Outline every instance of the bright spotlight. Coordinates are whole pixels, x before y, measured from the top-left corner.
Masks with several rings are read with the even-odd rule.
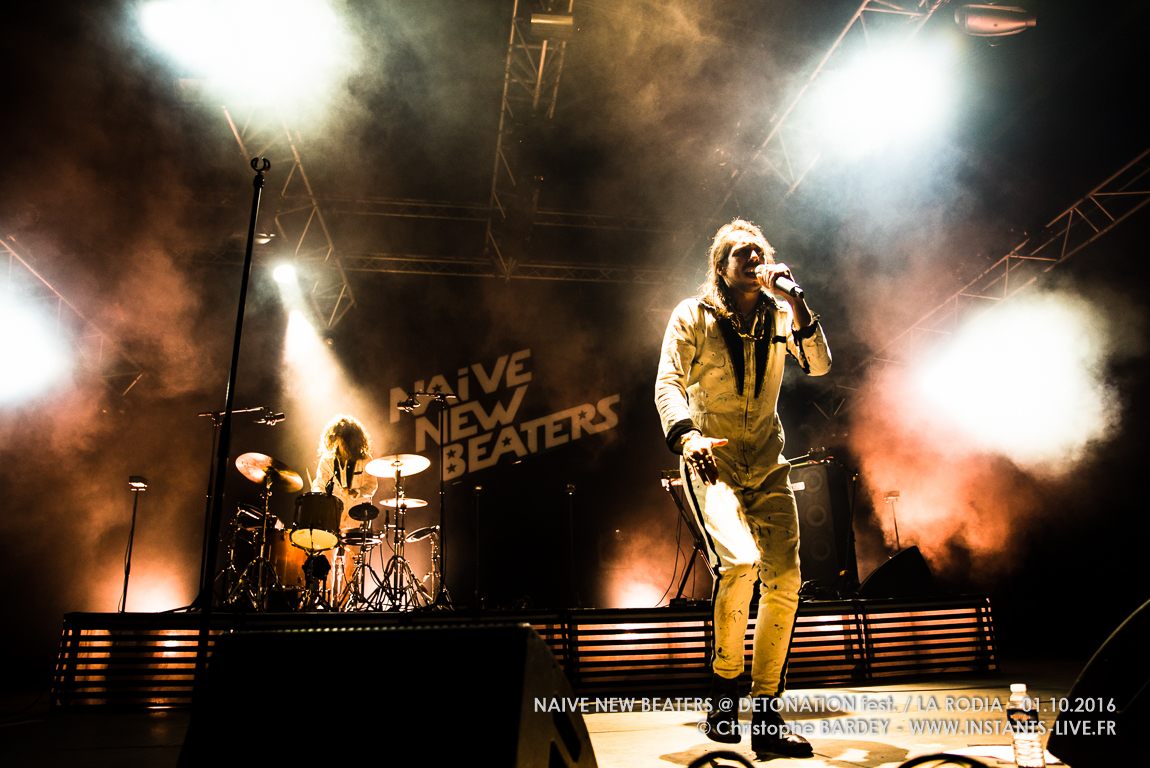
[[[273,270],[273,277],[278,283],[287,284],[296,280],[296,273],[293,266],[289,264],[282,264]]]
[[[324,96],[337,75],[347,67],[354,44],[329,2],[321,0],[152,0],[141,7],[140,22],[144,33],[193,75],[207,78],[210,88],[228,96],[271,103]]]
[[[918,373],[918,384],[935,406],[984,449],[996,451],[1022,464],[1049,465],[1077,459],[1090,441],[1101,438],[1111,422],[1115,394],[1106,382],[1103,367],[1105,328],[1096,313],[1081,300],[1052,296],[1017,300],[978,317],[960,329],[946,349]]]
[[[949,51],[941,47],[927,49],[905,47],[886,51],[868,51],[843,69],[825,74],[820,81],[820,89],[815,99],[816,117],[829,148],[851,158],[883,149],[887,144],[911,142],[930,134],[947,113],[950,99]]]
[[[4,371],[0,378],[0,404],[15,403],[29,398],[41,392],[63,377],[71,367],[71,355],[68,345],[53,328],[49,318],[34,308],[21,305],[8,293],[0,303],[0,358],[5,362]]]

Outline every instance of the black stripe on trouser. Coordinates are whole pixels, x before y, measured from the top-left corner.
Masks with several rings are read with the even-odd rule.
[[[703,519],[700,505],[696,496],[690,476],[690,472],[684,460],[681,470],[681,474],[688,501],[695,515],[695,520],[703,535],[707,549],[707,556],[716,573],[713,583],[711,603],[713,611],[716,604],[720,582],[719,569],[721,565],[715,546]],[[717,640],[714,644],[710,663],[713,668],[717,656]],[[714,626],[714,619],[712,615],[712,626]]]
[[[801,596],[797,596],[796,609],[791,621],[792,627],[790,635],[787,645],[787,653],[781,668],[778,688],[774,696],[781,696],[785,690],[787,674],[789,667],[790,653],[793,646],[793,639],[795,631],[797,627],[797,617],[802,600]],[[797,510],[797,500],[796,503],[796,525],[798,525]],[[796,542],[796,555],[798,552],[799,542]],[[800,566],[800,588],[802,583]],[[799,533],[801,539],[801,527]],[[757,617],[756,619],[756,629],[757,627]]]
[[[712,566],[717,572],[721,564],[714,544],[710,534],[705,524],[700,504],[695,493],[689,470],[684,459],[681,468],[681,477],[683,481],[683,486],[687,492],[687,497],[694,513],[696,522],[704,538],[707,548],[708,559]],[[716,591],[719,580],[716,575],[715,584]],[[714,603],[714,593],[711,601]]]
[[[798,608],[802,601],[802,597],[798,597],[794,616],[792,620],[792,627],[790,637],[788,638],[787,653],[781,669],[778,689],[774,695],[780,697],[785,690],[786,686],[787,671],[789,667],[790,653],[793,646],[793,639],[797,624]]]

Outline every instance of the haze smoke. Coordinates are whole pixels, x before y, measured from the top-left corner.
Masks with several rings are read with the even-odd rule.
[[[1033,526],[1047,522],[1052,513],[1042,498],[1046,484],[1072,475],[1090,448],[1108,437],[1121,416],[1121,404],[1107,371],[1112,362],[1141,348],[1137,335],[1130,336],[1133,312],[1111,299],[1108,305],[1064,291],[1023,296],[966,324],[934,353],[906,366],[873,371],[853,410],[851,448],[857,453],[888,548],[895,549],[895,517],[902,548],[916,543],[936,568],[955,575],[966,566],[984,584],[1011,570],[1011,557]],[[893,507],[883,499],[886,491],[901,491]]]

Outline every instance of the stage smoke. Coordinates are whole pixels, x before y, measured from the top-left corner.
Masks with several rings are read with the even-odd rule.
[[[942,416],[964,432],[972,446],[1003,455],[1022,466],[1060,474],[1074,465],[1091,442],[1105,435],[1119,417],[1114,390],[1105,379],[1104,364],[1110,352],[1105,318],[1083,299],[1066,294],[1025,296],[977,317],[958,330],[941,351],[926,360],[912,373],[921,392]]]
[[[908,367],[875,368],[854,407],[851,439],[890,553],[895,549],[895,517],[901,546],[918,545],[935,570],[987,584],[1011,569],[1011,557],[1041,514],[1054,514],[1042,502],[1047,483],[1070,475],[1093,446],[1104,439],[1120,415],[1120,403],[1107,377],[1107,366],[1118,354],[1113,343],[1122,331],[1130,332],[1129,315],[1113,297],[1104,303],[1063,291],[1022,297],[965,325],[934,355]],[[1138,350],[1137,334],[1126,336],[1123,354]],[[882,498],[888,490],[901,491],[893,507]]]
[[[372,396],[360,390],[347,376],[332,350],[319,335],[299,310],[290,312],[284,347],[284,393],[290,401],[283,406],[290,415],[289,423],[295,450],[292,455],[305,463],[298,469],[303,476],[305,466],[314,478],[317,444],[324,427],[335,414],[350,414],[362,422],[378,448],[384,427],[387,423],[387,414],[380,410]]]

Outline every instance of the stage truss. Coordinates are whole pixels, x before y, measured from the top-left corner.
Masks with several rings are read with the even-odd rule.
[[[55,316],[57,333],[70,342],[79,369],[98,378],[111,391],[123,398],[145,374],[145,369],[125,352],[113,338],[104,333],[32,266],[33,257],[14,236],[8,235],[0,239],[0,245],[8,255],[8,264],[4,279],[6,290],[29,301],[49,307]]]

